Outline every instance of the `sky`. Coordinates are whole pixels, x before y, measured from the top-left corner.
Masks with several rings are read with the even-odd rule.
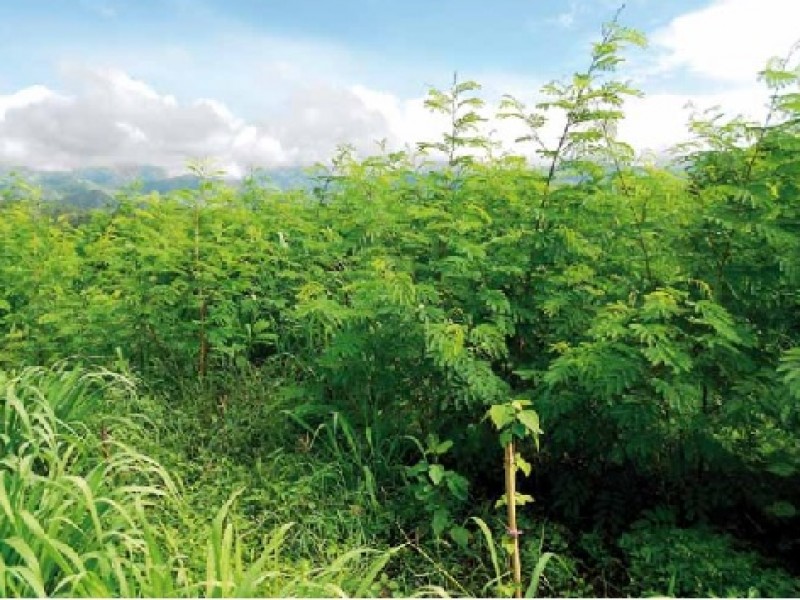
[[[615,0],[3,0],[0,9],[0,165],[49,169],[150,164],[180,173],[191,159],[208,158],[234,176],[251,168],[305,165],[330,159],[338,145],[349,142],[363,154],[376,152],[379,139],[396,149],[437,138],[444,124],[424,109],[423,100],[429,87],[447,87],[453,74],[482,83],[487,115],[492,115],[503,92],[533,104],[542,85],[585,68],[602,23],[612,17],[621,3]],[[619,20],[646,33],[650,43],[646,50],[631,52],[619,73],[647,94],[630,102],[619,135],[641,152],[660,152],[685,138],[689,101],[699,108],[720,105],[728,111],[757,119],[764,116],[767,94],[756,75],[770,56],[783,55],[800,39],[800,0],[628,0]],[[516,133],[508,124],[490,124],[509,145]]]

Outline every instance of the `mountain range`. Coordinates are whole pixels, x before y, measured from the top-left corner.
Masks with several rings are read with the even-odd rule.
[[[144,165],[125,167],[96,167],[76,169],[67,171],[51,171],[37,170],[23,167],[13,168],[0,166],[0,193],[13,187],[20,180],[41,190],[43,200],[48,203],[63,204],[81,208],[90,208],[106,206],[113,202],[115,195],[124,189],[134,189],[141,193],[159,192],[164,193],[180,189],[197,189],[202,179],[194,174],[171,175],[163,168]],[[255,174],[260,183],[271,185],[281,189],[307,188],[313,179],[302,166],[258,170]],[[226,178],[230,184],[239,185],[244,180],[235,178]]]

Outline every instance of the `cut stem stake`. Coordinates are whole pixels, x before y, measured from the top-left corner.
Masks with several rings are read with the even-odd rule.
[[[513,442],[509,442],[506,446],[505,451],[505,464],[506,494],[508,514],[508,533],[512,540],[513,545],[512,556],[512,563],[515,593],[516,598],[522,598],[521,563],[519,541],[519,532],[517,528],[516,511],[516,474],[514,456],[514,447]]]

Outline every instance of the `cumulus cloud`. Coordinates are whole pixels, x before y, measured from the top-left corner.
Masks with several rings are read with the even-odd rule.
[[[688,121],[692,113],[718,107],[731,117],[740,116],[757,121],[762,121],[767,111],[765,94],[758,89],[747,87],[737,87],[724,92],[692,94],[660,93],[630,100],[626,104],[626,115],[618,131],[619,136],[638,150],[660,152],[689,139]]]
[[[53,92],[45,87],[40,85],[35,85],[6,96],[0,96],[0,119],[4,119],[6,112],[11,109],[25,107],[42,101],[55,96]]]
[[[87,166],[158,165],[176,173],[184,169],[188,159],[210,157],[231,174],[240,174],[254,166],[267,167],[308,164],[329,159],[338,144],[349,143],[362,153],[375,152],[377,140],[385,140],[394,148],[439,139],[447,124],[442,117],[428,112],[421,97],[404,98],[389,92],[347,83],[351,75],[327,79],[305,68],[322,55],[325,68],[332,71],[332,62],[349,64],[353,59],[324,48],[300,44],[287,63],[274,58],[285,54],[270,46],[256,53],[263,59],[255,72],[250,63],[238,66],[227,55],[219,59],[227,68],[209,69],[209,95],[231,93],[235,99],[249,95],[231,84],[235,73],[270,83],[269,101],[243,118],[218,99],[179,99],[168,92],[186,88],[178,72],[171,83],[160,80],[158,88],[117,68],[66,67],[59,90],[36,85],[0,97],[0,164],[49,169],[66,169]],[[656,66],[639,79],[642,88],[655,87],[657,93],[627,102],[627,118],[620,126],[619,135],[637,148],[660,151],[686,138],[689,101],[701,108],[717,105],[755,119],[763,117],[766,95],[754,76],[770,55],[784,54],[797,37],[796,23],[800,22],[800,0],[715,0],[705,8],[683,14],[650,35],[656,54]],[[514,73],[485,73],[478,77],[490,95],[509,91],[534,104],[539,83]],[[503,121],[488,125],[507,146],[522,132],[513,122]],[[542,134],[547,141],[556,139],[561,122],[554,118]],[[584,4],[572,0],[563,16],[565,27]],[[90,0],[95,7],[115,6],[107,0]],[[664,89],[664,81],[682,84],[681,90]],[[492,116],[497,106],[493,101],[484,113]],[[693,90],[688,92],[685,83],[691,79]]]
[[[240,175],[252,167],[305,165],[329,159],[339,144],[351,144],[362,155],[377,151],[377,141],[385,140],[390,148],[413,146],[416,141],[438,141],[449,126],[445,117],[427,111],[422,97],[406,99],[361,85],[339,87],[328,84],[302,85],[295,87],[286,104],[268,118],[251,122],[237,116],[223,103],[208,98],[183,103],[120,71],[111,69],[73,69],[68,76],[70,93],[55,92],[42,86],[29,87],[9,96],[0,96],[0,163],[44,169],[67,169],[90,166],[158,165],[174,173],[183,171],[190,158],[210,158],[232,175]],[[630,101],[619,135],[640,149],[661,150],[685,138],[688,102],[694,102],[699,107],[721,104],[733,111],[753,116],[763,111],[763,95],[746,88],[731,92],[711,94],[657,94]],[[483,128],[510,149],[515,138],[525,133],[518,122],[492,120]],[[540,134],[550,145],[556,142],[563,121],[554,115]],[[491,101],[484,110],[485,116],[495,115],[498,105]],[[521,147],[516,149],[533,155],[533,147]]]
[[[357,92],[349,88],[340,88],[329,85],[318,84],[296,88],[291,95],[288,102],[277,119],[265,122],[262,127],[283,142],[286,160],[296,163],[327,160],[337,145],[348,143],[361,152],[375,151],[377,140],[385,139],[396,144],[398,140],[387,115],[367,104]]]
[[[386,139],[394,145],[402,144],[407,121],[417,114],[414,102],[401,104],[390,95],[383,96],[364,87],[347,88],[321,84],[297,87],[281,110],[260,122],[248,122],[236,116],[220,101],[205,99],[180,104],[173,95],[163,94],[117,69],[73,69],[66,75],[73,93],[58,93],[37,85],[0,99],[0,162],[46,169],[64,169],[95,165],[153,164],[179,172],[189,158],[210,156],[235,175],[252,166],[272,166],[304,164],[327,159],[339,144],[350,143],[363,152],[375,151],[375,140]]]
[[[77,93],[66,95],[50,91],[34,94],[29,90],[16,94],[17,102],[11,101],[0,122],[0,137],[12,143],[16,149],[15,156],[1,156],[5,161],[23,159],[26,166],[45,168],[69,168],[86,165],[148,162],[155,157],[159,163],[169,167],[195,153],[205,154],[217,150],[239,125],[234,119],[212,103],[200,101],[183,107],[171,96],[159,94],[142,82],[137,81],[118,71],[108,70],[88,70],[70,75],[79,81]],[[22,103],[20,96],[28,100]]]
[[[680,15],[650,35],[655,54],[655,63],[643,71],[640,83],[645,90],[650,86],[657,85],[660,91],[627,102],[626,118],[619,131],[620,135],[639,149],[663,150],[689,138],[686,124],[690,115],[689,103],[697,110],[719,106],[727,114],[759,121],[765,117],[768,95],[763,85],[757,81],[757,75],[771,56],[785,56],[799,35],[797,25],[800,20],[800,2],[792,0],[715,0],[706,7]],[[664,81],[681,86],[683,90],[674,92],[664,89]]]
[[[653,44],[662,51],[658,69],[664,71],[684,68],[696,75],[723,82],[742,83],[752,82],[771,56],[784,56],[800,35],[798,28],[800,21],[800,2],[793,0],[717,0],[705,8],[684,14],[674,19],[665,27],[657,31],[651,36]]]
[[[438,140],[447,128],[446,118],[440,114],[433,113],[425,107],[423,97],[404,100],[390,93],[373,90],[357,84],[351,88],[352,93],[370,110],[383,116],[386,120],[389,135],[387,139],[398,143],[409,144],[424,141]]]

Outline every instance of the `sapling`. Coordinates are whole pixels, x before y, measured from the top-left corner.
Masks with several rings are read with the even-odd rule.
[[[518,468],[528,475],[532,466],[515,451],[515,440],[532,438],[537,449],[539,445],[539,436],[542,432],[540,428],[538,414],[531,408],[532,402],[526,399],[518,399],[507,403],[492,406],[486,414],[499,432],[499,440],[504,449],[505,497],[499,501],[498,505],[507,504],[507,535],[510,541],[513,582],[515,598],[522,598],[521,561],[519,539],[522,532],[517,528],[516,507],[534,500],[531,496],[516,493],[516,473]]]

